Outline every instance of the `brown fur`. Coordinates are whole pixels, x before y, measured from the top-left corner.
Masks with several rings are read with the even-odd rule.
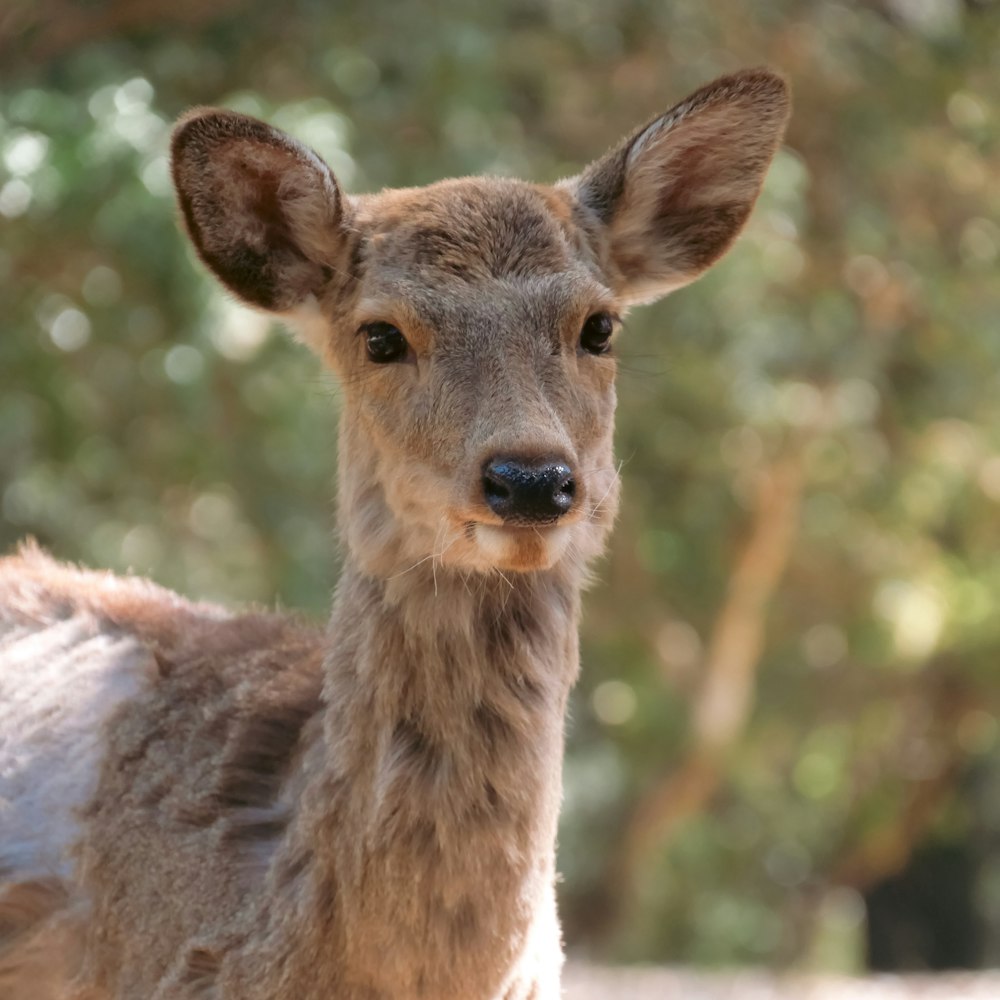
[[[346,395],[340,437],[339,521],[347,558],[326,633],[272,614],[233,615],[187,602],[146,583],[63,568],[31,547],[0,565],[0,649],[60,631],[60,622],[101,640],[121,675],[133,662],[142,686],[105,723],[99,783],[84,811],[73,876],[52,884],[12,869],[5,920],[14,928],[6,981],[24,989],[29,938],[35,951],[72,937],[74,986],[46,985],[38,1000],[66,997],[172,1000],[555,1000],[561,954],[553,886],[564,711],[577,668],[577,622],[587,563],[601,550],[616,509],[618,480],[612,457],[615,360],[581,349],[580,329],[595,312],[614,314],[692,279],[727,249],[750,210],[787,115],[787,94],[776,76],[756,70],[716,82],[632,136],[583,174],[552,189],[500,179],[457,179],[422,188],[348,199],[320,159],[274,128],[231,112],[198,110],[175,130],[173,167],[182,215],[198,252],[220,280],[249,303],[282,314],[340,377]],[[574,473],[574,504],[553,526],[506,525],[484,498],[481,469],[496,456],[562,462]],[[391,322],[407,337],[405,357],[377,365],[366,356],[364,325]],[[63,939],[46,933],[64,916]]]

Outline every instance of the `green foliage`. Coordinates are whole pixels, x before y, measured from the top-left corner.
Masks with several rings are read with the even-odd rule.
[[[718,72],[761,62],[784,68],[796,94],[795,120],[748,231],[727,261],[688,291],[630,317],[622,348],[619,437],[626,501],[613,547],[586,605],[583,678],[574,700],[561,861],[570,940],[632,958],[841,966],[858,963],[862,892],[928,838],[969,838],[985,831],[984,777],[1000,773],[997,662],[1000,646],[1000,285],[1000,68],[995,4],[687,3],[498,0],[490,5],[227,2],[212,15],[105,0],[92,24],[68,24],[18,0],[0,30],[0,207],[4,334],[0,339],[0,544],[32,534],[61,557],[148,574],[195,597],[286,604],[321,614],[337,571],[330,525],[337,388],[303,351],[217,293],[194,264],[176,228],[164,153],[169,122],[189,104],[226,104],[270,119],[318,148],[350,191],[424,182],[451,174],[494,171],[550,180],[573,171],[631,127]],[[650,790],[692,753],[703,674],[740,555],[754,535],[761,477],[789,455],[802,467],[801,511],[794,545],[764,616],[765,638],[742,721],[713,763],[720,776],[713,793],[644,857],[632,887],[619,880],[626,834]],[[999,861],[984,873],[984,911],[1000,912]]]

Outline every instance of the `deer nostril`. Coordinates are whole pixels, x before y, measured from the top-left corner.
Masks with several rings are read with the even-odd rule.
[[[553,492],[552,499],[553,505],[558,509],[560,514],[568,512],[572,506],[576,490],[576,485],[575,481],[571,475],[567,475],[562,482],[557,485],[557,489]]]
[[[503,501],[509,498],[512,491],[511,487],[504,479],[505,465],[495,467],[491,465],[483,473],[483,486],[487,501],[492,506],[493,501]]]

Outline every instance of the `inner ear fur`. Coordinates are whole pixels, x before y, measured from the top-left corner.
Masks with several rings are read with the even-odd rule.
[[[784,80],[769,70],[755,69],[717,79],[637,130],[575,178],[565,182],[600,230],[612,281],[629,302],[650,301],[694,279],[724,254],[744,225],[758,195],[769,164],[783,136],[789,112],[789,93]]]
[[[179,121],[172,136],[172,175],[186,229],[200,257],[220,281],[246,303],[273,312],[288,312],[320,293],[342,253],[345,228],[345,203],[332,172],[319,156],[279,130],[249,116],[219,109],[195,109]]]

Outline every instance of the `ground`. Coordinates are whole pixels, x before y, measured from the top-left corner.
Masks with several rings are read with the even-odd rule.
[[[953,973],[934,976],[882,976],[859,979],[842,977],[778,976],[756,971],[721,973],[698,973],[689,971],[639,968],[611,969],[570,964],[565,975],[566,1000],[720,1000],[997,1000],[1000,996],[1000,970],[977,974]]]

